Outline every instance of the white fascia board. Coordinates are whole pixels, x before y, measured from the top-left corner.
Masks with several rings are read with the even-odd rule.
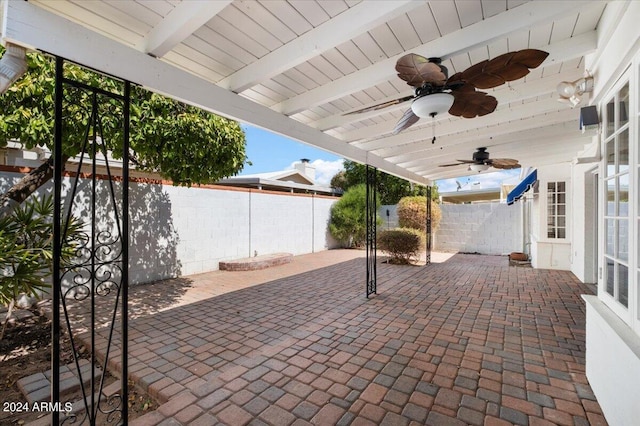
[[[219,82],[218,85],[229,90],[239,93],[300,64],[371,29],[407,12],[422,4],[411,0],[395,0],[377,1],[365,0],[340,14],[243,68]]]
[[[415,48],[411,52],[428,57],[439,57],[443,60],[488,44],[507,35],[556,18],[573,13],[583,7],[588,7],[589,1],[532,1],[443,36]],[[323,104],[389,80],[394,77],[395,65],[398,59],[407,53],[402,53],[378,62],[371,66],[279,103],[273,108],[287,115],[292,115],[310,107]]]
[[[142,50],[151,55],[157,57],[162,57],[198,29],[210,20],[226,7],[233,0],[218,0],[214,1],[183,1],[177,5],[167,16],[146,35],[142,43]]]
[[[283,115],[137,50],[117,42],[50,12],[24,1],[8,0],[5,6],[4,26],[2,30],[3,39],[16,40],[18,44],[32,47],[140,85],[150,90],[228,118],[253,125],[363,164],[367,164],[394,175],[421,184],[430,184],[421,176],[407,171],[374,155],[369,154],[320,131]]]

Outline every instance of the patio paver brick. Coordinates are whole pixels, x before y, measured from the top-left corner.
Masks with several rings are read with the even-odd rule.
[[[509,267],[506,257],[457,254],[448,260],[420,268],[378,264],[378,294],[367,300],[364,296],[364,253],[332,251],[296,257],[289,264],[258,271],[236,272],[219,271],[155,284],[172,287],[173,304],[159,299],[162,292],[130,290],[130,299],[142,298],[141,306],[158,306],[158,311],[137,313],[133,307],[130,323],[130,377],[165,402],[154,412],[135,420],[132,425],[175,423],[194,425],[230,424],[335,425],[490,425],[607,424],[584,375],[585,347],[585,309],[580,294],[590,291],[569,272]]]

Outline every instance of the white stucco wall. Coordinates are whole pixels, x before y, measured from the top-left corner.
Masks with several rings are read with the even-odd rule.
[[[592,388],[607,420],[610,425],[636,425],[640,416],[640,379],[640,337],[636,334],[606,306],[595,296],[583,296],[587,302],[586,327],[586,373]]]
[[[571,261],[573,212],[572,203],[573,198],[571,176],[572,166],[569,162],[540,167],[537,172],[539,184],[537,194],[533,197],[531,239],[531,260],[533,268],[548,269],[571,270]],[[553,239],[547,238],[547,186],[548,182],[566,182],[566,239]]]
[[[157,183],[130,182],[130,259],[129,274],[132,283],[147,282],[165,278],[217,270],[221,261],[279,252],[286,252],[297,255],[333,248],[339,246],[329,234],[327,228],[331,208],[338,198],[283,193],[213,188],[186,188]],[[16,173],[0,172],[0,191],[4,191],[23,175]],[[99,196],[103,203],[107,198],[107,181],[98,180]],[[80,180],[81,198],[88,199],[88,180]],[[51,191],[50,181],[39,192]],[[63,188],[70,188],[70,179],[64,179]],[[86,216],[86,212],[80,207],[77,214]],[[120,184],[116,184],[116,192],[120,194]]]
[[[434,250],[447,251],[455,251],[497,255],[501,255],[523,250],[522,208],[519,202],[510,206],[499,203],[479,203],[477,204],[441,204],[442,218],[439,227],[434,236]]]
[[[599,277],[599,298],[587,296],[586,341],[586,371],[587,377],[609,424],[614,425],[636,425],[640,416],[640,348],[640,304],[637,266],[639,243],[636,233],[630,237],[629,260],[630,264],[629,285],[629,312],[615,311],[605,304],[606,298],[602,291],[604,277]],[[590,105],[598,105],[601,113],[602,102],[607,98],[625,70],[633,62],[632,82],[630,104],[630,117],[637,117],[638,87],[639,78],[637,72],[640,67],[640,28],[637,21],[640,14],[640,1],[609,2],[598,26],[598,51],[586,57],[585,66],[595,77],[595,89],[590,100]],[[637,120],[631,124],[630,139],[631,153],[630,157],[632,170],[629,202],[632,209],[638,209],[638,191],[632,188],[638,181],[633,171],[637,164],[637,129]],[[599,244],[600,258],[606,247],[604,232],[604,220],[601,206],[598,223],[601,240]]]
[[[571,177],[573,184],[572,202],[573,206],[571,220],[572,249],[571,258],[571,270],[581,282],[595,283],[597,279],[597,257],[596,253],[597,239],[597,229],[596,224],[598,207],[597,203],[596,188],[594,171],[597,171],[597,163],[573,164]]]

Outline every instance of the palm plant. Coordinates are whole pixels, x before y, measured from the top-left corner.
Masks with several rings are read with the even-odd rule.
[[[53,198],[50,194],[40,198],[34,197],[14,209],[11,214],[0,218],[0,303],[9,307],[0,334],[0,341],[4,336],[6,327],[19,297],[23,294],[29,297],[39,297],[40,293],[50,286],[47,278],[52,274],[53,246]],[[80,239],[82,224],[77,218],[71,216],[66,231],[65,248],[62,254],[63,261],[73,257],[75,253],[74,247]]]

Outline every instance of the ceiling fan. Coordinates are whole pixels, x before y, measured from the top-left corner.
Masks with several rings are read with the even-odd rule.
[[[438,167],[444,167],[457,166],[463,164],[469,164],[469,168],[474,171],[480,172],[492,167],[499,169],[513,169],[522,167],[517,160],[508,158],[501,158],[493,159],[489,158],[489,153],[486,147],[480,147],[473,153],[472,160],[455,160],[459,162],[441,165]]]
[[[440,113],[448,112],[452,115],[471,118],[488,114],[494,111],[497,106],[496,98],[476,89],[488,89],[519,79],[527,75],[530,69],[538,67],[547,57],[549,53],[535,49],[525,49],[503,54],[493,59],[480,62],[449,78],[447,68],[441,64],[441,58],[428,58],[412,53],[405,55],[398,59],[395,68],[399,77],[415,89],[415,94],[351,112],[349,114],[359,113],[379,109],[413,100],[411,108],[406,111],[393,130],[394,135],[411,126],[421,118],[434,117]]]

